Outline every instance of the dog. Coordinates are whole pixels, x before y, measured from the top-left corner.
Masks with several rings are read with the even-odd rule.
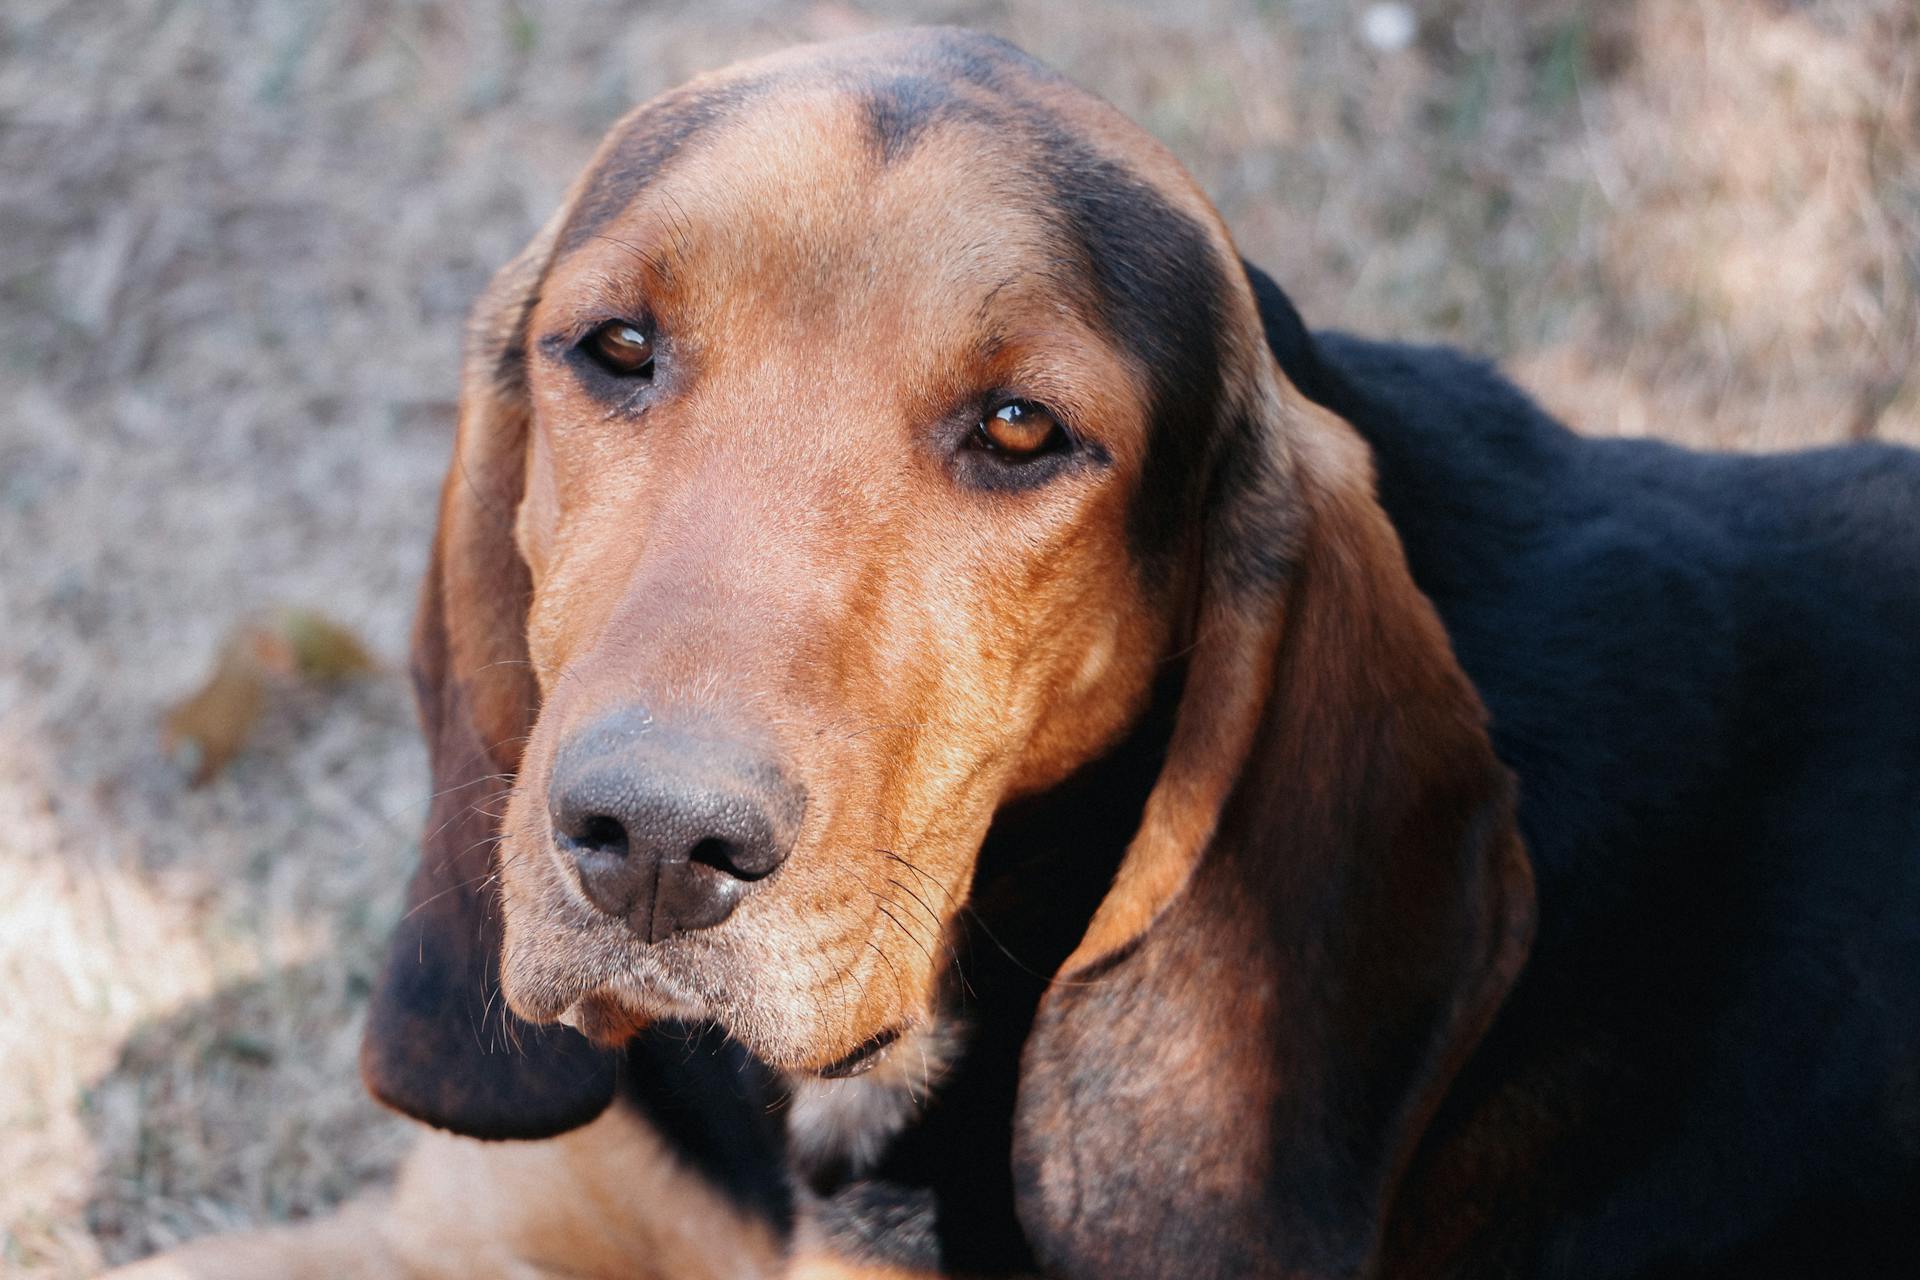
[[[192,1247],[138,1274],[1501,1277],[1887,1276],[1920,1254],[1920,455],[1874,444],[1754,458],[1576,436],[1484,365],[1454,352],[1310,331],[1172,157],[1117,112],[998,39],[935,28],[803,48],[696,79],[616,124],[556,215],[480,299],[468,338],[459,433],[415,634],[415,670],[436,785],[420,866],[368,1019],[362,1071],[378,1098],[435,1128],[387,1200],[319,1225]]]

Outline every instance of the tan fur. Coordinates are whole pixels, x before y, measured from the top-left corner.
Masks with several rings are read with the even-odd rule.
[[[568,371],[533,360],[533,464],[517,537],[536,578],[526,634],[544,698],[505,823],[506,998],[523,1016],[550,1020],[589,994],[649,1017],[692,1008],[712,1016],[773,1065],[803,1070],[836,1060],[873,1035],[930,1017],[946,921],[965,896],[974,854],[994,811],[1011,797],[1044,789],[1110,744],[1137,713],[1174,620],[1145,596],[1125,542],[1124,505],[1138,482],[1145,425],[1138,372],[1036,281],[1050,254],[1037,209],[975,198],[982,170],[1019,171],[1018,146],[965,125],[932,133],[895,167],[877,173],[855,100],[826,81],[751,107],[661,176],[595,240],[554,263],[529,326],[536,336],[643,309],[658,318],[673,357],[698,373],[686,394],[662,400],[641,425],[614,423]],[[706,716],[765,727],[810,794],[806,825],[786,866],[722,925],[647,952],[583,927],[576,889],[549,852],[543,794],[555,744],[606,706],[637,697],[668,721]],[[957,491],[918,442],[928,426],[976,388],[1015,380],[1103,425],[1115,465],[1013,500]],[[1013,340],[980,368],[983,316]]]
[[[1241,582],[1214,557],[1173,590],[1150,590],[1133,558],[1127,511],[1147,476],[1146,372],[1043,284],[1055,249],[1035,208],[1003,194],[1032,163],[1020,138],[961,122],[931,130],[894,164],[878,167],[848,77],[920,37],[900,34],[857,46],[795,51],[698,81],[707,87],[825,64],[855,70],[806,79],[737,108],[578,248],[553,249],[587,181],[490,293],[472,340],[483,354],[525,345],[525,399],[470,361],[458,461],[442,511],[441,553],[486,539],[498,566],[470,557],[439,587],[454,672],[514,671],[475,690],[474,716],[514,777],[499,848],[506,1000],[521,1018],[566,1022],[611,1045],[659,1018],[713,1019],[767,1063],[804,1077],[884,1032],[905,1032],[875,1077],[803,1087],[801,1145],[863,1160],[913,1113],[871,1091],[916,1082],[906,1050],[938,1042],[945,944],[989,822],[1007,801],[1046,790],[1117,742],[1139,717],[1165,661],[1185,656],[1189,674],[1165,766],[1114,883],[1062,973],[1072,976],[1138,942],[1187,895],[1276,705],[1277,668],[1291,652],[1287,708],[1350,697],[1374,676],[1477,715],[1431,609],[1412,589],[1356,434],[1289,386],[1269,355],[1245,279],[1225,273],[1223,376],[1228,410],[1258,424],[1258,496],[1295,504],[1320,556],[1321,613],[1299,616],[1285,580]],[[196,1247],[130,1274],[150,1280],[219,1275],[789,1275],[905,1278],[905,1272],[840,1262],[803,1219],[792,1256],[673,1161],[642,1123],[621,1110],[550,1142],[489,1145],[425,1138],[391,1199],[319,1225]],[[809,794],[803,827],[787,862],[719,925],[648,947],[589,909],[553,845],[544,799],[558,744],[615,705],[640,705],[664,721],[747,726],[777,747]],[[1111,462],[1013,496],[962,490],[929,454],[928,429],[986,388],[1011,384],[1094,425]],[[1197,222],[1223,264],[1238,262],[1228,232],[1173,157],[1114,110],[1063,82],[1037,77],[1022,87],[1055,124],[1123,165]],[[555,352],[600,322],[657,321],[662,393],[639,415],[597,397]],[[1209,1113],[1213,1096],[1271,1094],[1274,1064],[1218,1040],[1234,1023],[1199,1003],[1169,1014],[1194,1025],[1145,1049],[1169,1078],[1211,1054],[1214,1074],[1166,1103]],[[1525,951],[1519,934],[1500,941],[1456,1021],[1476,1036]],[[1223,1195],[1259,1176],[1270,1152],[1251,1150],[1195,1172]],[[1389,625],[1351,652],[1327,637],[1348,607]],[[1240,536],[1250,515],[1210,512],[1216,541]],[[1457,1060],[1415,1104],[1422,1124]]]
[[[699,1179],[680,1168],[643,1120],[619,1107],[579,1131],[534,1143],[490,1143],[426,1132],[404,1162],[394,1189],[311,1224],[210,1240],[110,1273],[110,1280],[537,1280],[547,1277],[616,1280],[729,1280],[782,1274],[784,1248],[763,1226],[736,1213]]]
[[[1277,409],[1295,449],[1290,485],[1301,516],[1298,557],[1257,678],[1236,683],[1246,659],[1227,653],[1224,678],[1200,671],[1209,701],[1180,711],[1248,727],[1240,752],[1216,752],[1217,738],[1175,739],[1167,769],[1202,781],[1179,792],[1200,847],[1144,843],[1179,828],[1144,825],[1127,856],[1153,859],[1144,875],[1121,874],[1093,926],[1119,920],[1135,932],[1085,941],[1068,968],[1137,943],[1112,963],[1047,991],[1023,1056],[1014,1161],[1030,1182],[1020,1218],[1041,1257],[1064,1275],[1172,1274],[1172,1241],[1203,1230],[1266,1262],[1258,1274],[1370,1275],[1399,1182],[1431,1116],[1525,962],[1533,923],[1531,870],[1513,822],[1511,786],[1485,735],[1485,712],[1454,657],[1437,613],[1411,580],[1399,540],[1374,496],[1370,458],[1356,432],[1337,417],[1290,394]],[[1392,1085],[1397,1107],[1367,1126],[1322,1101],[1342,1076]],[[1338,1187],[1303,1187],[1274,1171],[1285,1163],[1358,1172]],[[1386,1010],[1405,1020],[1401,1048],[1384,1053]],[[1132,1205],[1114,1206],[1114,1184],[1155,1188]],[[1194,1272],[1220,1275],[1218,1259],[1199,1260]],[[1120,1061],[1124,1072],[1082,1067]]]
[[[796,1257],[787,1273],[788,1280],[929,1280],[933,1273],[880,1264],[850,1262],[827,1253],[804,1253]]]

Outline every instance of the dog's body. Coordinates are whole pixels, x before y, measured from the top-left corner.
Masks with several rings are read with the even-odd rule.
[[[1165,156],[1002,44],[934,32],[828,49],[667,99],[617,135],[533,251],[503,274],[478,314],[457,463],[417,644],[441,790],[419,881],[370,1026],[366,1073],[380,1096],[439,1125],[489,1137],[541,1137],[576,1190],[616,1133],[644,1118],[676,1172],[634,1199],[595,1183],[601,1241],[527,1154],[500,1159],[514,1226],[471,1224],[497,1244],[454,1270],[684,1273],[690,1221],[733,1240],[714,1273],[1615,1277],[1883,1274],[1920,1244],[1920,457],[1871,446],[1776,458],[1713,457],[1569,434],[1486,367],[1447,352],[1309,334],[1275,285],[1231,256],[1229,240]],[[729,375],[721,325],[759,334],[787,302],[693,310],[702,235],[739,203],[688,207],[687,183],[735,181],[770,145],[713,172],[677,152],[820,65],[830,88],[793,90],[805,148],[871,150],[848,173],[983,154],[979,123],[1039,149],[1011,160],[1053,225],[1010,200],[973,240],[904,243],[970,288],[997,245],[1050,244],[1031,271],[1082,265],[967,360],[1028,348],[991,383],[1052,387],[1066,435],[1037,400],[983,400],[999,461],[951,453],[958,499],[914,469],[807,489],[836,446],[770,456],[750,430],[782,351]],[[484,1157],[444,1145],[410,1173],[380,1235],[420,1275],[451,1220]],[[837,271],[911,318],[917,295],[809,206],[764,213],[734,244],[811,245],[790,275]],[[635,781],[746,739],[780,748],[725,767],[722,817],[635,808]],[[506,797],[506,995],[521,1016],[581,1026],[598,1045],[502,1013],[487,850]],[[680,834],[638,891],[622,876],[656,828],[706,832],[689,863]],[[659,320],[591,309],[626,270],[645,277]],[[677,180],[668,272],[644,215],[650,186]],[[698,730],[674,762],[631,765],[627,742],[665,740],[677,716]],[[807,626],[768,617],[765,593],[798,565]],[[699,396],[727,405],[735,435],[700,435],[673,414]],[[807,734],[824,662],[852,712]],[[273,1271],[300,1238],[198,1264]],[[939,743],[935,726],[985,717],[1009,737]],[[979,318],[1018,302],[1017,271],[976,297]],[[905,797],[871,834],[846,825],[877,797]],[[938,297],[887,368],[914,369]],[[815,629],[850,645],[788,669]],[[924,605],[970,644],[908,629]],[[880,414],[845,456],[887,454]],[[745,496],[723,515],[689,497],[731,485]],[[716,1018],[742,1044],[655,1020]],[[969,579],[1002,545],[1037,558]],[[845,485],[902,496],[846,507]],[[786,969],[748,958],[786,937]],[[639,688],[646,716],[605,719]],[[746,644],[705,656],[708,631]]]
[[[1556,425],[1487,367],[1452,353],[1321,335],[1311,350],[1275,342],[1296,382],[1357,426],[1373,448],[1382,501],[1490,714],[1496,749],[1520,782],[1519,820],[1535,870],[1541,917],[1529,964],[1435,1125],[1458,1135],[1457,1164],[1435,1159],[1394,1232],[1416,1275],[1786,1276],[1895,1274],[1916,1257],[1920,1194],[1916,1063],[1920,1065],[1920,457],[1872,445],[1769,457],[1696,454],[1652,442],[1581,439]],[[1426,1251],[1464,1216],[1463,1199],[1484,1217],[1472,1248],[1451,1264]],[[1278,291],[1262,291],[1270,330],[1292,325]]]
[[[1519,813],[1543,906],[1529,965],[1435,1123],[1447,1137],[1407,1183],[1383,1276],[1792,1276],[1896,1274],[1920,1242],[1920,727],[1920,456],[1873,445],[1770,457],[1699,454],[1651,442],[1583,439],[1554,422],[1488,366],[1450,351],[1306,332],[1278,288],[1254,271],[1270,341],[1291,381],[1357,427],[1373,449],[1383,504],[1490,713],[1497,751],[1519,779]],[[995,1183],[992,1106],[945,1116],[936,1101],[928,1134],[904,1145],[899,1188],[860,1187],[850,1199],[873,1207],[941,1204],[893,1256],[930,1268],[1005,1263],[1019,1256],[1008,1187],[991,1253],[979,1193]]]

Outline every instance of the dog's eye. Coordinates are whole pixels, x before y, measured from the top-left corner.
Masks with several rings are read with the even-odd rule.
[[[582,346],[598,365],[609,373],[622,377],[645,377],[651,375],[654,358],[654,348],[651,338],[639,327],[628,321],[618,320],[606,323],[588,335]]]
[[[1023,461],[1065,448],[1069,438],[1053,415],[1042,406],[1027,400],[1013,400],[1002,404],[988,412],[976,426],[974,436],[977,446],[1014,461]]]

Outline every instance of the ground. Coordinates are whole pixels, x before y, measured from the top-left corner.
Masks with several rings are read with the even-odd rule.
[[[545,216],[606,125],[628,105],[735,56],[904,20],[966,22],[1005,34],[1119,104],[1181,155],[1313,324],[1457,343],[1490,355],[1582,429],[1745,450],[1873,437],[1920,442],[1920,11],[1911,0],[1429,1],[1405,8],[1321,0],[1102,5],[1045,0],[666,6],[405,0],[8,0],[0,12],[0,1170],[0,1271],[25,1278],[76,1276],[207,1230],[307,1216],[383,1177],[407,1135],[361,1093],[353,1068],[360,1016],[424,808],[427,781],[400,665],[451,428],[460,317],[479,286]],[[363,634],[385,668],[338,691],[294,690],[274,701],[249,751],[198,790],[158,742],[164,709],[192,688],[237,617],[278,602],[319,608]]]

